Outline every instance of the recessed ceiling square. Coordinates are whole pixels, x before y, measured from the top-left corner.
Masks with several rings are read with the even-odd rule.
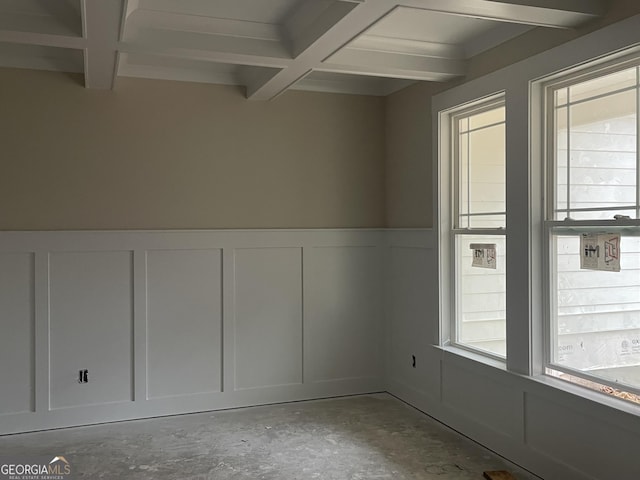
[[[361,75],[346,74],[330,72],[313,71],[290,88],[297,90],[318,91],[323,92],[381,96],[385,96],[414,83],[416,81],[392,78]]]
[[[82,21],[81,0],[0,0],[0,30],[27,32],[46,34],[74,36],[82,36]]]
[[[0,42],[0,66],[7,67],[21,68],[78,73],[84,72],[84,63],[83,54],[81,50],[70,49],[35,45],[26,45]]]
[[[490,30],[501,22],[421,9],[398,7],[368,30],[366,34],[386,37],[416,40],[426,42],[453,44],[461,44],[465,43],[474,37]]]
[[[179,14],[194,15],[262,23],[279,24],[300,4],[302,0],[212,0],[139,0],[139,9],[145,9]]]

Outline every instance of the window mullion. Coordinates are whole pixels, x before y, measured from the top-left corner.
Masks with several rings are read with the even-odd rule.
[[[639,116],[640,112],[640,65],[636,69],[636,202],[635,215],[636,219],[640,219],[640,120]]]
[[[571,122],[570,105],[569,101],[571,92],[570,87],[567,87],[567,95],[566,118],[567,131],[566,154],[567,173],[566,176],[566,205],[567,217],[571,217],[571,205],[570,201],[571,197],[570,192],[571,183],[570,179],[571,169]]]
[[[471,142],[471,136],[468,127],[467,132],[466,146],[467,150],[466,152],[467,170],[467,214],[471,214],[471,190],[470,186],[471,182],[471,171],[470,156],[471,150],[470,146]],[[469,215],[466,217],[467,223],[467,228],[471,228],[471,219]],[[467,124],[469,121],[467,118]]]

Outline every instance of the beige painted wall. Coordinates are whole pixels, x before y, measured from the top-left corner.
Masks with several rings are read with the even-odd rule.
[[[405,228],[430,226],[432,222],[432,190],[431,137],[431,99],[433,87],[427,83],[419,83],[405,89],[387,98],[386,121],[386,150],[387,166],[386,170],[387,226],[392,228],[399,227]]]
[[[608,14],[579,29],[564,30],[539,28],[532,30],[472,59],[465,78],[443,84],[416,84],[387,97],[386,194],[387,199],[386,222],[389,227],[399,228],[410,227],[431,227],[433,223],[432,152],[431,111],[431,96],[447,89],[504,67],[625,18],[640,13],[640,0],[610,0]]]
[[[59,73],[0,69],[0,230],[28,229],[114,229],[384,227],[384,98],[302,92],[288,92],[272,102],[247,102],[241,90],[235,87],[120,78],[114,92],[92,91],[80,86],[81,78]]]

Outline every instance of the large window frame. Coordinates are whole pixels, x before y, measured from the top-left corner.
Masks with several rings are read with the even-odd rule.
[[[577,395],[601,405],[639,415],[638,406],[617,400],[597,391],[579,387],[548,374],[549,358],[549,306],[552,295],[549,286],[549,248],[546,231],[548,187],[545,84],[559,81],[572,75],[590,74],[640,52],[637,33],[640,17],[634,18],[592,33],[499,70],[464,82],[431,96],[431,112],[434,204],[433,210],[437,273],[438,277],[437,332],[434,336],[434,346],[442,351],[444,361],[473,362],[480,371],[498,375],[497,370],[508,373],[505,379],[513,378],[527,389],[544,388],[552,396]],[[452,323],[455,315],[453,261],[451,234],[453,211],[451,196],[452,183],[450,114],[458,109],[484,101],[499,93],[504,95],[506,106],[506,161],[507,245],[506,358],[498,361],[485,355],[479,355],[455,344]]]
[[[447,191],[449,209],[446,224],[447,261],[450,273],[447,303],[451,313],[450,320],[443,330],[442,345],[459,348],[498,362],[506,362],[506,356],[490,350],[475,347],[461,340],[461,329],[459,325],[462,310],[461,297],[461,281],[460,276],[462,258],[458,255],[458,243],[466,238],[481,237],[489,238],[496,237],[507,238],[505,226],[494,227],[473,227],[469,225],[471,216],[503,215],[506,222],[506,210],[498,212],[473,213],[462,208],[460,189],[462,183],[460,161],[460,120],[466,119],[505,107],[505,92],[499,92],[472,102],[441,112],[440,125],[445,126],[440,133],[442,142],[446,142],[446,147],[441,150],[441,163],[445,164],[448,178]],[[502,124],[506,124],[506,120],[481,127],[486,128]],[[467,226],[460,225],[463,217],[467,217]],[[471,201],[471,195],[467,191],[467,202]],[[475,131],[469,128],[466,134]],[[501,258],[504,262],[504,251]],[[471,182],[467,179],[467,187]]]
[[[611,60],[601,59],[581,67],[557,74],[540,81],[544,107],[544,160],[545,170],[543,236],[543,276],[546,283],[544,321],[544,372],[552,376],[565,376],[573,383],[597,385],[640,395],[640,385],[624,384],[559,363],[557,359],[559,345],[557,335],[558,330],[557,317],[558,305],[557,294],[559,287],[557,280],[556,250],[558,239],[564,236],[575,236],[591,233],[616,233],[624,237],[640,237],[640,55],[636,52],[622,56],[615,54]],[[559,148],[556,134],[557,110],[556,100],[558,92],[586,82],[603,78],[603,77],[635,68],[636,77],[634,86],[604,93],[602,98],[628,91],[635,91],[636,138],[635,147],[635,205],[572,208],[571,187],[571,176],[570,111],[571,101],[566,99],[567,126],[566,193],[565,208],[558,208],[558,154]],[[570,218],[572,213],[585,215],[629,213],[625,210],[635,211],[635,218],[579,219]],[[595,95],[573,104],[601,98]]]

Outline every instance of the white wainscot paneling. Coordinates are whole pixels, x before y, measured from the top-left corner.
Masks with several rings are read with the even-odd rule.
[[[30,253],[2,253],[0,257],[0,321],[1,328],[0,343],[0,415],[5,414],[33,411],[34,406],[34,255]]]
[[[522,395],[520,391],[496,380],[491,376],[482,373],[483,366],[473,365],[473,371],[453,363],[451,357],[443,362],[442,373],[442,402],[446,407],[455,411],[456,415],[461,416],[472,422],[483,426],[499,434],[519,440],[521,433],[521,415]]]
[[[147,353],[148,363],[147,372],[148,398],[156,398],[217,392],[222,391],[222,266],[220,249],[200,250],[160,250],[147,252]]]
[[[389,274],[387,280],[387,286],[389,294],[388,312],[389,320],[389,352],[388,373],[389,377],[424,394],[429,393],[439,398],[439,393],[433,387],[439,385],[440,361],[433,362],[431,345],[438,343],[437,300],[437,284],[433,276],[434,268],[433,250],[413,247],[391,247],[389,257]],[[416,357],[415,368],[412,356]]]
[[[50,370],[50,405],[52,409],[68,407],[133,401],[132,377],[133,285],[132,281],[133,255],[130,251],[51,253],[49,258],[50,324],[51,365]],[[89,383],[84,384],[78,383],[78,372],[81,368],[89,370]]]
[[[235,389],[241,389],[298,384],[302,382],[302,250],[298,248],[249,248],[234,250],[235,278]]]
[[[533,394],[527,394],[525,406],[526,441],[529,446],[548,457],[580,470],[585,478],[610,479],[633,479],[640,478],[640,464],[637,460],[637,454],[640,431],[635,417],[629,424],[628,430],[609,423],[595,416],[584,414],[579,410]]]
[[[376,377],[381,375],[381,321],[383,306],[381,283],[381,262],[379,249],[373,247],[329,247],[305,249],[304,261],[305,361],[305,379],[316,382],[358,378]]]

